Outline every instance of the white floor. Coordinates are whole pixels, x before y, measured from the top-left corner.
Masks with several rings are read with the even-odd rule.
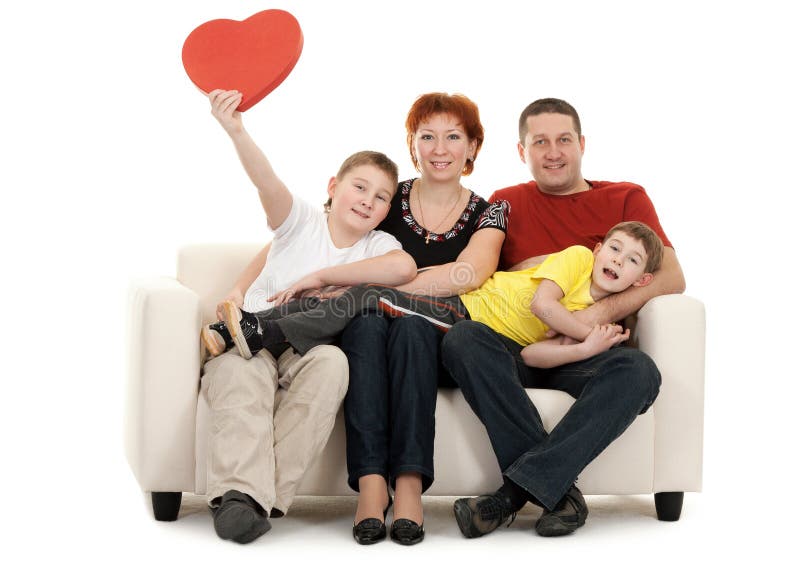
[[[541,510],[526,506],[513,524],[481,539],[467,540],[460,535],[452,515],[452,498],[425,497],[427,539],[415,547],[403,547],[388,541],[369,547],[357,545],[351,537],[351,523],[355,505],[355,497],[319,498],[299,497],[288,516],[274,521],[272,530],[254,543],[243,546],[219,540],[214,533],[211,516],[202,497],[185,494],[178,521],[167,523],[153,521],[148,496],[140,494],[131,479],[108,507],[107,524],[99,533],[61,539],[65,545],[83,545],[85,556],[75,561],[79,568],[86,567],[90,575],[215,577],[266,577],[285,572],[307,576],[361,577],[373,573],[388,576],[457,574],[466,577],[550,577],[559,575],[613,577],[691,577],[712,574],[777,572],[779,577],[789,576],[788,564],[795,541],[786,522],[759,512],[745,503],[730,503],[724,493],[686,494],[681,521],[670,523],[657,521],[651,496],[587,496],[590,513],[586,526],[570,537],[547,539],[536,536],[531,529]],[[44,559],[41,563],[60,565],[65,562]]]

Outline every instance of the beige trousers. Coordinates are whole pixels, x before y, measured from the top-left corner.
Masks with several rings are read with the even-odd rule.
[[[207,469],[207,491],[209,503],[230,489],[250,494],[268,513],[273,506],[286,514],[303,475],[325,445],[332,430],[338,410],[347,390],[349,374],[346,356],[336,347],[324,345],[312,349],[303,357],[290,348],[276,360],[264,349],[248,361],[233,350],[206,362],[201,388],[211,410]]]

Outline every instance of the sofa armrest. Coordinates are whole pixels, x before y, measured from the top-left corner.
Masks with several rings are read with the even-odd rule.
[[[201,362],[198,336],[201,325],[200,303],[198,295],[172,278],[155,278],[134,281],[130,286],[128,304],[128,378],[125,423],[125,446],[127,459],[143,491],[190,491],[194,489],[195,471],[195,424]]]
[[[705,349],[705,311],[703,302],[684,295],[674,294],[655,297],[643,306],[638,314],[633,339],[634,343],[654,360],[662,375],[662,382],[659,395],[653,407],[655,422],[655,458],[654,491],[700,491],[702,485]]]

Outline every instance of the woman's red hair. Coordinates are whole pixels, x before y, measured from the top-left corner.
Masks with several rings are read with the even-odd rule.
[[[406,121],[407,141],[412,161],[416,169],[420,170],[414,151],[414,135],[421,124],[437,114],[444,114],[452,116],[461,124],[470,142],[475,141],[476,147],[473,157],[467,161],[462,172],[463,176],[470,175],[474,168],[474,162],[481,148],[484,138],[484,130],[480,120],[479,111],[477,105],[465,96],[460,94],[434,93],[428,93],[420,96],[414,103],[408,113]]]

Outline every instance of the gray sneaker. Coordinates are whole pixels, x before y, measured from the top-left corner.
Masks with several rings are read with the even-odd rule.
[[[588,510],[582,492],[573,484],[552,511],[545,509],[543,514],[536,523],[535,530],[541,536],[550,537],[567,535],[584,525],[588,514]]]
[[[271,529],[271,525],[265,512],[251,496],[231,489],[223,495],[220,505],[213,509],[213,518],[215,531],[220,538],[243,544],[250,543]]]
[[[472,538],[483,536],[493,531],[502,524],[510,519],[509,524],[515,519],[517,511],[513,508],[510,500],[505,494],[498,491],[490,495],[483,495],[472,498],[462,498],[455,501],[454,506],[454,513],[460,530],[465,537]]]

